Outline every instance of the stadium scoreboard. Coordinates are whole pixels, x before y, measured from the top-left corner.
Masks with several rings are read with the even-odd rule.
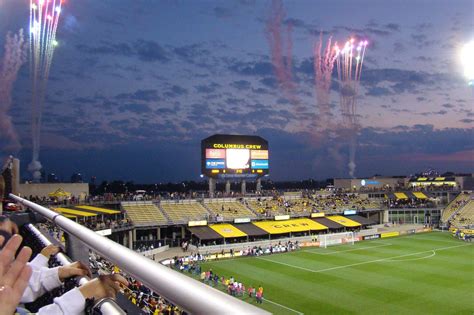
[[[228,135],[216,134],[201,141],[201,171],[203,175],[215,178],[255,178],[263,176],[269,173],[269,158],[268,141],[258,136],[234,135]]]

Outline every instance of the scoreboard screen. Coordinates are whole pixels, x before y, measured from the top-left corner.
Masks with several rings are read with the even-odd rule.
[[[269,159],[268,142],[263,138],[256,136],[228,135],[224,135],[216,134],[201,141],[201,173],[209,177],[221,178],[242,177],[259,177],[269,173]]]

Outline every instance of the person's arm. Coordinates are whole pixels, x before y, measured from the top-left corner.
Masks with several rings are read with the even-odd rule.
[[[120,284],[127,287],[128,283],[125,278],[117,274],[112,275],[104,275],[92,280],[78,288],[73,289],[61,296],[54,299],[54,303],[43,307],[38,311],[37,315],[76,315],[83,314],[85,307],[86,298],[93,298],[98,301],[99,300],[107,297],[111,298],[115,298],[116,294],[120,291]]]
[[[32,266],[39,267],[48,267],[48,262],[50,257],[58,253],[60,249],[59,247],[51,244],[42,249],[40,253],[33,259],[28,263]]]
[[[32,302],[45,293],[59,287],[65,279],[76,276],[90,276],[90,272],[86,266],[79,262],[76,262],[69,265],[60,267],[50,268],[31,266],[33,270],[29,283],[21,299],[22,304]]]
[[[37,313],[39,315],[63,315],[61,314],[70,315],[83,314],[85,307],[86,300],[84,296],[80,292],[79,288],[74,288],[61,296],[54,299],[52,304],[47,305],[39,309]]]

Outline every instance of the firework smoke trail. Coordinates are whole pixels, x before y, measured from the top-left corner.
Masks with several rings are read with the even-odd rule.
[[[315,83],[317,102],[319,112],[320,124],[323,130],[327,128],[331,119],[330,90],[332,79],[332,73],[337,56],[336,51],[332,46],[332,37],[328,38],[325,49],[323,51],[323,36],[321,32],[318,45],[315,45],[314,52],[314,61]]]
[[[365,53],[368,42],[366,41],[360,41],[356,48],[354,44],[354,38],[345,43],[344,47],[341,50],[337,45],[335,46],[337,57],[336,62],[339,82],[340,86],[340,100],[343,122],[347,129],[349,140],[349,161],[348,165],[349,169],[349,175],[354,178],[356,165],[355,160],[358,126],[356,106],[356,101]]]
[[[283,32],[282,27],[285,17],[285,12],[281,0],[273,0],[272,5],[271,13],[266,25],[266,36],[269,43],[271,54],[271,59],[277,80],[282,89],[285,96],[294,106],[300,104],[295,94],[295,86],[292,77],[292,37],[291,39],[292,26],[288,24],[286,31],[286,38],[283,38],[282,34]],[[286,51],[286,56],[284,56],[283,51]]]
[[[6,147],[7,149],[15,152],[19,150],[21,147],[17,134],[14,128],[8,112],[11,106],[12,98],[11,94],[14,82],[16,81],[18,72],[22,65],[26,62],[26,57],[27,49],[23,34],[23,29],[20,29],[18,33],[13,35],[9,32],[6,37],[5,50],[3,59],[0,65],[0,139],[2,138],[6,139],[9,143]]]
[[[40,139],[42,111],[46,90],[47,83],[55,46],[57,45],[56,38],[56,33],[61,11],[62,0],[30,0],[30,37],[29,41],[30,59],[30,72],[32,80],[32,137],[33,151],[32,160],[28,167],[29,171],[33,173],[33,178],[38,181],[41,175],[40,171],[42,167],[39,161]]]

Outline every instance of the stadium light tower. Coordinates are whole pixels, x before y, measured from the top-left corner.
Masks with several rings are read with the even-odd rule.
[[[466,77],[468,81],[469,86],[470,86],[474,87],[474,40],[473,40],[463,46],[461,53],[461,60],[464,70],[464,74]]]

